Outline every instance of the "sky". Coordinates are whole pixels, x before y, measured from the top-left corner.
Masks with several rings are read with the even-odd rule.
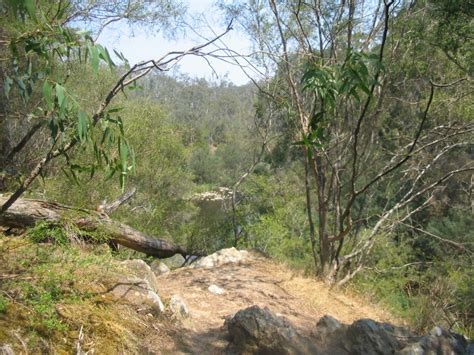
[[[126,24],[121,23],[112,27],[108,27],[99,35],[98,42],[109,49],[115,49],[123,53],[132,65],[140,61],[158,58],[171,51],[188,49],[205,41],[191,31],[187,31],[186,38],[180,38],[176,40],[167,40],[160,34],[155,35],[147,33],[143,30],[134,30],[133,34]],[[194,56],[186,56],[179,64],[178,72],[194,78],[204,78],[211,81],[218,82],[222,80],[230,81],[236,85],[243,85],[249,81],[247,77],[238,66],[232,65],[219,60],[211,60],[213,70],[204,59]],[[222,33],[226,26],[222,23],[222,16],[212,5],[214,0],[185,0],[188,6],[189,14],[195,16],[202,15],[215,33]],[[233,30],[223,38],[223,42],[231,49],[241,53],[249,53],[251,44],[241,33]],[[213,37],[210,28],[194,28],[201,33],[206,33],[206,36]]]

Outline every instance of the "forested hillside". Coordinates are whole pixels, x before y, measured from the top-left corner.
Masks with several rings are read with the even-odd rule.
[[[150,263],[151,256],[114,245],[101,227],[85,232],[71,215],[53,223],[39,222],[35,227],[12,224],[10,214],[23,198],[44,200],[105,214],[103,207],[131,190],[133,197],[109,213],[110,218],[145,234],[184,247],[188,256],[210,254],[222,248],[254,249],[310,277],[378,302],[391,313],[405,320],[416,331],[426,331],[438,324],[472,337],[474,333],[474,85],[474,7],[468,0],[354,1],[218,1],[216,8],[230,27],[190,49],[182,48],[159,59],[131,65],[121,53],[97,44],[96,38],[112,21],[128,21],[131,26],[149,26],[168,34],[188,30],[181,20],[187,13],[184,5],[175,1],[139,2],[9,0],[0,2],[0,68],[1,82],[0,135],[0,239],[21,238],[75,248],[72,244],[110,242],[113,256],[119,259],[140,258]],[[236,61],[249,78],[249,84],[240,87],[224,79],[211,82],[170,71],[187,54]],[[18,272],[0,268],[0,318],[19,302],[37,312],[28,328],[47,339],[48,333],[66,331],[58,325],[38,324],[42,298],[32,292],[10,291],[19,287],[9,275]],[[221,44],[228,31],[241,31],[254,45],[252,55],[242,56]],[[38,296],[38,304],[28,301],[29,294]]]

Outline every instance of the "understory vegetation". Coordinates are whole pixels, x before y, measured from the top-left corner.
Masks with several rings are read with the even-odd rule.
[[[225,80],[208,81],[168,73],[164,62],[155,63],[157,70],[131,66],[123,56],[95,43],[93,35],[104,24],[92,6],[87,17],[80,10],[88,1],[72,1],[62,9],[62,2],[17,0],[0,3],[0,64],[2,98],[0,109],[0,193],[47,200],[85,209],[95,209],[135,187],[134,197],[109,216],[149,235],[175,242],[197,252],[211,253],[224,247],[254,248],[307,274],[371,297],[408,321],[416,331],[427,331],[437,323],[474,337],[474,203],[473,6],[466,0],[381,1],[376,9],[355,1],[328,1],[314,6],[292,1],[219,1],[223,17],[234,18],[234,29],[246,34],[260,54],[250,59],[259,72],[248,85],[237,86]],[[0,234],[0,340],[15,318],[30,330],[28,348],[42,348],[37,339],[49,338],[58,348],[78,335],[78,323],[96,330],[109,329],[103,343],[116,337],[127,338],[127,332],[112,326],[114,319],[98,319],[94,309],[121,306],[101,304],[86,286],[98,282],[94,277],[114,272],[114,260],[132,256],[148,260],[145,255],[121,250],[115,253],[97,244],[108,241],[106,234],[81,232],[66,222],[62,224],[40,224],[18,239]],[[143,3],[125,18],[136,25],[152,24],[164,32],[175,31],[174,22],[185,10],[169,1],[157,1],[162,8],[150,9]],[[88,35],[76,30],[78,24],[93,24]],[[202,200],[202,193],[215,191],[218,199]],[[140,320],[132,317],[130,327],[142,327]],[[116,0],[118,14],[109,13],[110,18],[123,15]],[[84,239],[96,245],[90,249]]]
[[[39,353],[68,353],[77,349],[78,338],[81,331],[87,334],[84,343],[111,353],[119,351],[138,352],[136,336],[147,332],[141,315],[120,304],[108,300],[100,295],[104,292],[103,282],[115,279],[120,275],[119,263],[108,247],[90,247],[60,243],[39,245],[24,237],[6,237],[2,235],[0,239],[0,272],[1,276],[0,311],[0,341],[7,344],[13,335],[23,344],[23,349]],[[36,240],[41,231],[37,229],[31,239]]]

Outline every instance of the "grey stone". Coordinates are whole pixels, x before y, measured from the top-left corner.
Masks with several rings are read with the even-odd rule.
[[[225,290],[221,288],[216,285],[213,284],[208,287],[208,291],[214,294],[219,295],[223,294],[225,291]]]
[[[0,355],[14,355],[14,352],[12,348],[9,344],[5,344],[0,346]]]
[[[325,316],[319,321],[313,334],[317,346],[321,353],[336,354],[356,354],[373,355],[377,354],[418,355],[444,355],[467,354],[469,345],[467,340],[463,336],[447,331],[440,327],[435,327],[428,335],[421,337],[414,334],[406,328],[397,327],[387,323],[382,323],[367,319],[358,320],[350,325],[343,325],[331,317]]]
[[[176,318],[185,318],[189,317],[189,312],[188,308],[186,304],[179,296],[175,295],[173,295],[170,300],[169,305],[169,309]]]
[[[161,259],[161,262],[165,264],[170,270],[175,269],[180,267],[184,265],[185,260],[183,256],[179,254],[175,254],[175,255],[169,258]]]
[[[239,263],[247,261],[252,258],[251,257],[250,253],[244,250],[238,250],[233,247],[231,248],[223,249],[216,252],[206,257],[200,259],[195,262],[188,267],[197,269],[202,268],[213,268],[218,267],[225,264],[232,263]]]
[[[166,273],[170,272],[170,270],[168,266],[166,264],[159,260],[154,260],[150,265],[151,270],[157,275],[165,274]]]
[[[139,259],[123,261],[121,264],[124,269],[124,274],[116,279],[106,280],[105,285],[108,291],[107,295],[113,300],[130,304],[137,307],[141,311],[151,311],[155,313],[160,313],[164,311],[164,306],[158,293],[158,280],[148,264]]]
[[[312,354],[316,353],[316,349],[310,341],[298,334],[291,324],[274,314],[267,308],[261,308],[257,306],[253,306],[248,308],[241,310],[232,317],[225,321],[225,326],[228,330],[230,339],[229,353],[242,354]]]
[[[126,269],[128,269],[129,273],[141,279],[146,280],[149,286],[154,292],[158,292],[158,281],[155,274],[150,267],[150,266],[140,259],[134,259],[130,260],[126,260],[121,263]]]
[[[408,345],[396,353],[398,355],[419,355],[417,354],[430,355],[456,355],[473,354],[472,345],[464,336],[444,329],[438,326],[437,326],[432,329],[428,335],[421,337],[415,342]]]
[[[345,343],[352,353],[357,354],[375,355],[378,354],[392,354],[406,345],[406,340],[413,335],[413,334],[406,330],[386,323],[381,323],[368,319],[362,319],[355,322],[347,328],[346,335],[346,339]]]
[[[337,320],[331,316],[325,315],[317,322],[316,329],[312,332],[313,337],[319,341],[324,341],[329,336],[344,326]]]
[[[230,354],[326,354],[349,355],[383,355],[387,354],[404,355],[474,355],[474,346],[463,336],[436,326],[427,336],[417,336],[407,329],[386,323],[382,323],[367,319],[358,320],[349,325],[342,324],[331,316],[324,316],[318,322],[310,338],[300,335],[295,328],[285,320],[274,315],[269,309],[255,306],[237,312],[234,317],[227,319],[225,325],[228,330],[231,342],[229,348]]]
[[[150,286],[146,280],[138,278],[129,277],[119,280],[116,284],[112,286],[110,292],[108,293],[113,299],[133,305],[142,310],[151,310],[157,313],[160,313],[164,311],[164,306],[159,296]]]

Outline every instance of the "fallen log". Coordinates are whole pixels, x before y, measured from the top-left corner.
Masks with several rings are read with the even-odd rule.
[[[24,228],[33,227],[39,222],[62,223],[65,221],[72,223],[82,230],[91,232],[99,229],[108,235],[111,241],[134,250],[159,258],[165,258],[170,257],[176,254],[180,254],[184,257],[191,255],[202,256],[202,253],[188,251],[184,248],[171,242],[146,235],[123,223],[113,220],[105,213],[92,210],[76,208],[52,202],[40,200],[20,198],[6,211],[0,215],[0,226],[11,228]],[[0,196],[0,206],[7,200],[8,196]]]

